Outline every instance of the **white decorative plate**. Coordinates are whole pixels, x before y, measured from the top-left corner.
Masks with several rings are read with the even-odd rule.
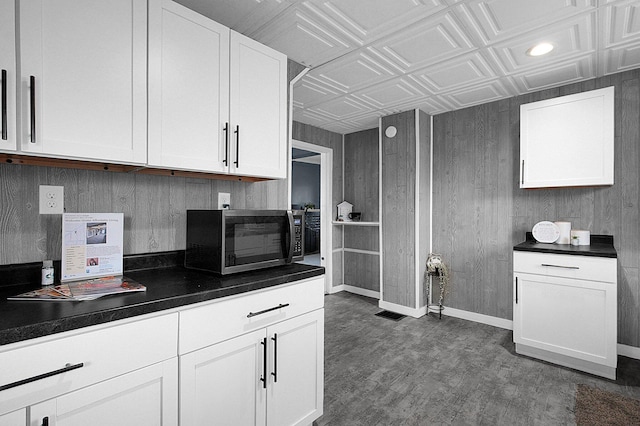
[[[541,221],[534,225],[532,232],[533,236],[538,242],[543,243],[554,243],[558,239],[560,235],[560,231],[558,226],[554,223],[549,221]]]

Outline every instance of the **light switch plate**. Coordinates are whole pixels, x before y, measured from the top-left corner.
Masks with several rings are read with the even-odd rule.
[[[225,193],[219,192],[218,195],[218,209],[230,209],[230,193]]]
[[[60,214],[64,213],[64,186],[59,186],[39,185],[39,214]]]

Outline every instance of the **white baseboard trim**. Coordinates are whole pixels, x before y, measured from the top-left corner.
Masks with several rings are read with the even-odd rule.
[[[617,344],[617,354],[623,356],[624,356],[635,359],[640,359],[640,348],[626,345],[622,344]]]
[[[472,321],[489,325],[509,330],[513,330],[513,321],[501,318],[486,315],[457,309],[448,307],[445,307],[442,313],[444,315]]]
[[[380,298],[380,294],[379,291],[369,290],[370,289],[365,289],[350,285],[344,284],[343,285],[343,290],[348,292],[351,293],[356,294],[367,297],[378,299]]]
[[[380,300],[378,306],[382,309],[393,312],[413,317],[414,318],[419,318],[426,315],[426,306],[418,309],[392,303]]]
[[[380,298],[380,293],[377,291],[362,288],[350,285],[344,284],[333,286],[331,289],[329,294],[334,294],[343,291],[367,297],[378,299]]]

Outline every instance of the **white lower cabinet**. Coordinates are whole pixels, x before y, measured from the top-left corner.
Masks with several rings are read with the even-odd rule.
[[[324,339],[323,278],[303,283],[193,309],[181,315],[181,327],[190,325],[195,320],[209,325],[212,330],[216,329],[216,320],[222,312],[226,317],[228,331],[220,330],[211,334],[214,344],[180,355],[180,424],[184,426],[208,424],[242,426],[272,426],[309,425],[322,414],[324,365],[323,361]],[[191,348],[196,341],[187,335],[182,341],[181,348]],[[240,335],[230,336],[235,324],[239,326]],[[300,314],[300,310],[311,309],[312,311]]]
[[[144,425],[177,425],[178,412],[177,401],[178,378],[177,371],[177,357],[163,362],[140,369],[74,392],[69,393],[30,407],[30,425],[71,426],[102,425],[135,426]]]
[[[164,426],[183,425],[309,425],[322,414],[323,392],[324,311],[323,306],[324,276],[181,308],[179,312],[125,320],[6,345],[0,347],[0,365],[12,367],[0,370],[0,426],[160,425]]]
[[[527,355],[615,380],[617,360],[617,298],[616,259],[582,256],[524,252],[516,251],[514,255],[514,291],[513,334],[517,353]]]
[[[27,426],[27,411],[26,407],[21,409],[17,410],[0,416],[0,426]]]
[[[137,320],[117,322],[64,333],[0,347],[0,365],[13,367],[2,371],[0,378],[0,425],[78,425],[99,424],[136,425],[148,424],[161,425],[176,425],[178,421],[178,370],[177,351],[178,313]]]

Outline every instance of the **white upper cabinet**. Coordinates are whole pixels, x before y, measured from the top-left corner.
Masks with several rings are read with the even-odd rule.
[[[227,172],[228,166],[229,68],[229,29],[170,0],[151,0],[149,12],[149,121],[148,164],[152,166],[212,172]]]
[[[614,86],[602,89],[521,105],[520,140],[520,188],[614,185]]]
[[[54,157],[139,164],[146,164],[147,123],[146,88],[147,74],[147,2],[143,0],[84,0],[80,2],[71,0],[19,0],[19,60],[20,64],[19,91],[21,148],[24,152]]]
[[[151,0],[149,14],[149,121],[148,166],[269,178],[285,178],[287,169],[287,59],[285,55],[231,30],[170,0]]]
[[[15,151],[17,147],[16,126],[16,62],[15,39],[15,2],[12,0],[0,0],[0,82],[1,86],[0,91],[1,114],[0,121],[0,150],[4,150]]]
[[[230,108],[230,121],[232,126],[231,151],[231,170],[232,174],[277,178],[285,178],[287,169],[287,60],[286,56],[253,40],[232,31],[231,35]]]

